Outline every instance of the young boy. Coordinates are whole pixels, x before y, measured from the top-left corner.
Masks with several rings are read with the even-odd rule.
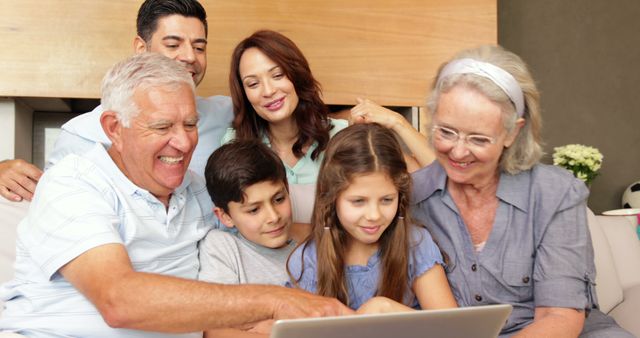
[[[200,265],[199,280],[227,284],[272,284],[283,285],[289,278],[285,269],[287,257],[297,244],[291,239],[292,215],[285,169],[279,157],[258,139],[254,141],[237,141],[224,145],[216,150],[209,158],[205,170],[206,186],[215,206],[214,212],[224,225],[237,231],[211,230],[200,243]]]

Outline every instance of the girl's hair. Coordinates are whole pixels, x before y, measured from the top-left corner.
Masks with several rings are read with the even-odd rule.
[[[374,123],[353,125],[337,133],[331,140],[325,153],[318,178],[314,212],[312,216],[313,231],[303,244],[302,261],[304,263],[304,251],[310,241],[315,241],[317,248],[317,276],[318,280],[317,291],[320,295],[334,297],[348,305],[349,299],[345,276],[345,263],[344,259],[349,235],[340,223],[336,211],[336,201],[339,195],[348,188],[355,177],[378,172],[386,174],[393,182],[399,193],[398,210],[393,220],[378,240],[382,266],[377,294],[402,302],[408,287],[409,226],[413,224],[409,215],[411,181],[402,153],[401,148],[393,133],[383,126]],[[295,277],[288,273],[293,281],[299,281],[299,276]]]
[[[331,128],[328,117],[328,109],[321,99],[321,87],[312,74],[308,62],[297,46],[287,37],[277,32],[269,30],[259,30],[239,43],[233,52],[231,61],[229,82],[235,117],[233,123],[237,139],[261,138],[263,133],[268,132],[268,122],[258,115],[247,98],[239,70],[240,59],[245,51],[250,48],[257,48],[280,67],[286,76],[293,84],[300,101],[292,114],[299,129],[298,139],[292,147],[293,154],[300,159],[304,154],[301,149],[311,141],[317,142],[318,146],[310,155],[314,161],[326,147],[330,137],[328,132]]]

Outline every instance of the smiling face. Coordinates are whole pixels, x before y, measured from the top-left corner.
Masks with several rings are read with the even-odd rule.
[[[365,252],[370,252],[377,249],[379,238],[392,222],[398,210],[399,193],[393,182],[386,173],[379,172],[355,176],[347,188],[339,194],[336,203],[336,213],[341,225],[350,236],[349,242],[350,250]]]
[[[243,53],[239,63],[239,71],[244,90],[247,98],[258,115],[269,123],[274,124],[290,121],[299,101],[294,85],[287,77],[284,73],[283,69],[257,48],[249,48]]]
[[[182,183],[198,139],[197,128],[198,116],[192,89],[187,84],[165,87],[152,87],[145,90],[136,90],[133,95],[133,99],[140,112],[131,119],[129,129],[118,123],[116,138],[112,139],[113,145],[109,152],[120,169],[134,184],[148,191],[166,204],[172,192]]]
[[[489,143],[481,147],[468,146],[462,137],[454,142],[439,138],[437,134],[432,137],[438,161],[444,168],[451,182],[479,186],[495,181],[499,172],[499,162],[504,148],[511,145],[517,133],[518,127],[511,133],[507,133],[503,125],[501,107],[487,98],[476,90],[463,86],[456,86],[446,93],[441,94],[436,111],[433,117],[434,124],[445,127],[458,133],[466,135],[478,135],[487,136],[495,140],[494,144]]]
[[[157,22],[157,26],[156,30],[151,37],[150,41],[146,42],[140,37],[136,37],[134,41],[134,49],[139,53],[146,51],[159,53],[182,63],[192,75],[195,84],[198,85],[202,80],[205,74],[207,63],[206,52],[207,42],[205,28],[202,22],[198,19],[194,17],[187,17],[175,14],[162,17]]]
[[[241,202],[228,202],[228,213],[216,206],[215,213],[227,227],[236,227],[245,238],[250,241],[268,248],[280,248],[287,244],[290,237],[290,230],[292,222],[291,202],[284,182],[263,181],[251,185],[244,190],[245,199]]]

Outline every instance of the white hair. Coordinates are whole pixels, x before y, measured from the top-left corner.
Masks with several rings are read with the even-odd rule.
[[[139,108],[132,97],[137,90],[145,90],[151,87],[163,87],[176,88],[181,85],[188,84],[195,98],[195,85],[190,74],[182,64],[157,53],[141,53],[119,62],[112,67],[103,78],[101,104],[104,111],[112,111],[116,113],[123,126],[128,128],[131,120],[139,113]]]
[[[469,49],[459,53],[441,67],[434,83],[432,91],[427,101],[427,107],[431,115],[431,125],[441,94],[448,92],[457,86],[464,86],[476,90],[501,107],[504,128],[509,132],[515,128],[518,115],[513,101],[505,91],[488,78],[471,73],[453,74],[440,80],[440,73],[448,63],[467,58],[492,64],[509,73],[517,82],[522,91],[524,99],[524,111],[522,116],[525,122],[514,142],[511,146],[503,151],[499,165],[502,170],[508,173],[513,174],[529,169],[539,161],[543,154],[541,137],[540,136],[542,123],[539,104],[540,94],[530,73],[527,66],[519,56],[498,46],[486,45],[477,48]]]

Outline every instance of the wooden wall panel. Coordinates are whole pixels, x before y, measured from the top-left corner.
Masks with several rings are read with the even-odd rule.
[[[230,54],[236,44],[257,29],[268,28],[282,32],[296,42],[309,60],[314,73],[323,86],[325,102],[335,104],[352,104],[357,96],[369,97],[384,105],[421,106],[432,78],[439,64],[460,49],[484,43],[497,43],[497,12],[495,0],[403,0],[395,1],[375,0],[310,0],[234,1],[204,0],[209,17],[209,63],[207,75],[199,88],[199,95],[228,94],[227,83]],[[5,45],[0,52],[0,96],[25,96],[90,98],[99,96],[99,81],[108,67],[131,53],[135,16],[140,2],[127,0],[90,1],[74,0],[25,0],[21,1],[4,1],[0,13],[0,34]]]

